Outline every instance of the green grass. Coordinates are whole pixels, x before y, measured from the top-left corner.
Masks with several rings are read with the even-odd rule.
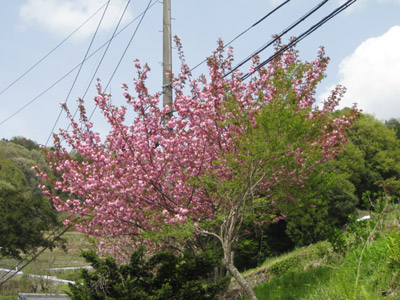
[[[385,237],[381,237],[373,243],[368,246],[363,256],[360,273],[359,284],[356,285],[357,270],[361,252],[361,247],[360,247],[349,253],[343,258],[336,258],[324,265],[309,268],[305,270],[302,266],[292,271],[290,270],[279,276],[279,274],[271,280],[261,284],[254,289],[259,299],[278,300],[366,300],[386,299],[382,294],[386,292],[390,299],[400,299],[400,288],[399,275],[400,269],[394,269],[388,262],[389,255]],[[274,263],[270,261],[268,266],[274,266]],[[302,261],[305,266],[307,261]]]
[[[295,300],[303,298],[309,295],[318,288],[319,285],[324,284],[329,281],[332,269],[328,267],[317,267],[305,271],[295,272],[289,272],[280,277],[277,277],[266,283],[259,285],[255,290],[256,294],[259,299],[284,300]]]
[[[257,286],[255,290],[259,300],[267,299],[292,300],[361,300],[400,299],[400,219],[399,206],[384,217],[384,221],[376,232],[371,231],[371,227],[366,227],[367,237],[372,232],[370,243],[366,244],[362,241],[349,249],[343,256],[334,253],[327,242],[318,243],[308,247],[297,249],[290,253],[277,257],[268,259],[260,268],[248,271],[244,274],[250,277],[252,272],[262,269],[272,275],[272,279]],[[347,238],[355,240],[350,232]],[[364,244],[366,246],[363,253]]]
[[[311,296],[298,299],[320,299],[328,300],[333,299],[342,300],[353,299],[351,300],[385,299],[383,293],[390,295],[390,299],[400,299],[399,273],[400,269],[394,269],[388,260],[389,255],[386,243],[386,238],[382,237],[367,247],[362,260],[359,280],[357,285],[357,270],[361,255],[361,247],[347,254],[345,258],[331,265],[335,267],[330,279],[329,284],[319,286]]]

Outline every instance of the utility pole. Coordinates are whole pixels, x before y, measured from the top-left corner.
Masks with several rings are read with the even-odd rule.
[[[172,83],[171,79],[172,73],[172,55],[171,51],[172,47],[171,26],[171,0],[163,0],[163,106],[170,105],[171,107],[173,102],[172,95]],[[172,112],[169,113],[172,114]]]

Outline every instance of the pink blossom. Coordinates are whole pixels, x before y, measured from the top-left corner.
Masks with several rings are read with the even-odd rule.
[[[65,104],[64,106],[71,123],[71,131],[62,130],[54,136],[54,152],[46,151],[46,157],[52,169],[59,177],[55,182],[36,168],[39,176],[45,183],[40,188],[52,199],[57,210],[70,212],[70,217],[63,224],[74,224],[78,230],[106,239],[100,245],[105,248],[105,252],[116,254],[125,246],[126,254],[135,246],[146,243],[155,247],[163,242],[138,238],[141,233],[162,231],[165,225],[195,224],[193,230],[200,233],[205,221],[215,218],[215,226],[207,229],[214,234],[220,234],[218,226],[227,221],[215,217],[241,212],[238,207],[250,207],[261,195],[265,195],[265,208],[261,209],[259,224],[264,223],[263,216],[273,213],[277,203],[269,201],[269,196],[283,186],[304,186],[304,181],[316,165],[337,155],[347,140],[345,132],[358,115],[355,107],[348,116],[333,118],[331,114],[338,104],[345,88],[338,86],[320,108],[315,107],[315,86],[322,77],[328,62],[322,51],[314,62],[299,64],[296,50],[289,50],[255,75],[256,57],[249,71],[253,75],[249,81],[242,81],[240,72],[234,72],[229,78],[223,76],[232,66],[231,48],[224,54],[222,45],[208,60],[209,76],[201,76],[196,80],[190,80],[190,68],[185,64],[181,46],[178,42],[178,54],[183,63],[180,74],[173,78],[174,100],[172,107],[161,108],[161,97],[159,93],[151,95],[145,83],[150,69],[146,66],[142,69],[138,59],[134,63],[138,73],[131,91],[125,83],[121,86],[127,107],[117,107],[111,100],[111,95],[105,93],[98,81],[95,102],[108,124],[110,129],[103,139],[93,129],[93,124],[89,122],[83,102],[79,103],[80,113],[79,120],[75,120]],[[282,144],[279,150],[271,150],[271,156],[258,158],[259,152],[251,150],[258,133],[258,123],[264,110],[275,106],[299,116],[310,129],[301,139]],[[235,193],[222,189],[242,176],[252,174],[259,176],[252,186],[251,192],[241,191]],[[284,78],[285,90],[274,85],[286,71],[292,69],[299,73]],[[270,137],[262,145],[262,149],[279,142],[284,132],[280,136]],[[71,154],[71,149],[82,157],[83,161],[76,160]],[[242,146],[244,140],[253,141],[247,148]],[[68,196],[64,199],[57,196],[58,191]],[[253,173],[249,171],[254,165],[260,169]],[[233,195],[247,195],[237,200]],[[55,189],[56,193],[49,189],[50,184]],[[172,237],[165,242],[171,243]]]

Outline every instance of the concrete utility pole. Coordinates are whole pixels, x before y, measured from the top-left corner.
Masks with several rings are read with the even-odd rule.
[[[172,46],[171,27],[171,0],[164,0],[163,3],[163,106],[172,105],[173,101],[172,96],[172,84],[171,80],[172,68],[172,57],[171,50]]]

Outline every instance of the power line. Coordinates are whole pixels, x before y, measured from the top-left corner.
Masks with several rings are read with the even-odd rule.
[[[285,29],[279,34],[274,38],[254,52],[241,62],[234,67],[234,68],[224,75],[224,77],[228,76],[229,75],[237,69],[243,65],[250,60],[256,55],[257,55],[272,45],[284,35],[293,29],[297,26],[304,21],[328,2],[328,0],[324,0],[317,5],[292,24]]]
[[[253,24],[245,30],[239,34],[229,42],[228,43],[224,45],[224,48],[230,45],[231,44],[240,37],[249,31],[249,30],[258,25],[265,20],[270,16],[277,11],[282,7],[291,1],[292,0],[286,0],[286,1],[282,3],[272,10],[265,15],[260,19]],[[205,59],[199,63],[190,70],[191,71],[192,71],[208,60],[206,59]]]
[[[344,3],[344,4],[340,6],[318,22],[311,27],[306,31],[302,33],[302,34],[285,46],[283,47],[273,55],[271,56],[255,67],[255,71],[259,70],[260,69],[267,64],[280,55],[285,51],[292,47],[316,30],[328,21],[346,9],[357,1],[358,0],[349,0]],[[244,80],[250,77],[251,75],[252,74],[248,73],[241,78]]]
[[[109,3],[105,3],[86,20],[80,25],[57,45],[27,70],[21,75],[2,90],[0,91],[0,95],[2,94],[10,88],[37,66],[50,55],[56,50],[65,42],[71,37],[78,31],[89,21],[106,5]]]
[[[94,72],[82,97],[80,98],[84,99],[90,87],[103,60],[105,56],[108,51],[109,47],[110,46],[113,39],[111,39],[115,36],[121,22],[125,14],[130,2],[130,0],[129,0],[126,5],[124,10],[119,20],[111,37],[112,37],[108,42],[107,46]],[[75,117],[79,109],[79,107],[78,106],[73,115],[73,119]],[[70,126],[70,124],[69,123],[66,130],[68,130]],[[145,10],[144,14],[145,14],[147,10]]]
[[[151,5],[152,0],[148,4],[145,11],[141,15],[142,17],[122,55],[120,60],[111,77],[108,84],[110,83],[121,62],[139,27],[144,17],[147,12],[156,2]],[[83,60],[81,64],[76,67],[70,72],[66,75],[68,75],[77,68],[80,67],[77,75],[66,98],[66,103],[67,101],[79,74],[80,71],[83,64],[89,57],[87,57],[89,51],[103,18],[108,6],[108,4],[100,21],[87,51]],[[108,47],[113,39],[119,32],[116,35],[116,32],[124,15],[131,0],[129,0],[118,23],[111,39],[109,39],[107,48],[104,53],[102,59],[107,51]],[[47,249],[45,246],[40,252],[35,255],[26,263],[19,269],[21,270],[37,258],[41,253]],[[5,275],[0,278],[0,280],[4,278],[20,265],[24,261],[22,260],[5,274]],[[71,226],[68,227],[51,241],[53,243],[63,235]],[[0,285],[6,282],[17,274],[17,271],[10,276],[1,282],[0,281]],[[62,226],[60,225],[44,240],[46,241]],[[61,114],[60,113],[52,129],[52,133],[53,132]],[[36,249],[29,254],[28,253],[28,257],[33,254],[36,250]],[[46,144],[47,145],[48,141],[51,136],[51,132]],[[98,49],[98,50],[102,48],[105,44]],[[66,77],[67,76],[63,76],[62,79]],[[98,66],[100,66],[101,60]],[[97,72],[98,67],[95,71]],[[94,53],[90,54],[93,55]]]
[[[2,280],[4,278],[15,269],[19,267],[19,265],[23,263],[24,260],[21,260],[15,265],[7,272],[2,276],[1,275],[0,280]],[[54,229],[52,233],[50,233],[44,241],[45,242],[50,239],[50,237],[54,235],[55,233],[62,225],[60,224]],[[32,255],[36,252],[37,249],[35,249],[33,250],[27,254],[27,258],[28,257]],[[1,286],[1,282],[0,284]]]
[[[134,31],[128,43],[125,48],[125,49],[118,62],[104,90],[106,90],[110,84],[113,78],[123,59],[126,53],[142,22],[147,12],[151,6],[150,6],[153,0],[150,0],[144,12],[141,17],[141,18]],[[92,117],[95,111],[97,106],[95,106],[90,116],[89,117],[89,122]]]
[[[37,258],[40,254],[44,252],[48,247],[43,247],[43,249],[42,249],[29,260],[18,270],[21,271],[28,265]],[[53,243],[57,240],[67,231],[71,228],[71,226],[67,226],[63,231],[52,240],[52,244]],[[0,282],[0,286],[5,283],[16,275],[17,275],[18,272],[16,271],[7,278]],[[1,277],[3,278],[9,274],[10,274],[12,270],[16,268],[15,266],[13,269],[9,270],[9,272],[7,272],[5,276]]]
[[[112,38],[111,38],[108,43],[106,48],[93,74],[92,78],[91,78],[87,87],[82,97],[82,99],[84,99],[90,87],[103,60],[107,52],[112,41]],[[112,35],[112,37],[114,37],[126,12],[127,9],[130,2],[130,0],[129,0],[120,18]],[[146,13],[146,9],[145,12],[143,13]]]
[[[107,89],[113,78],[123,59],[127,51],[141,24],[146,14],[150,7],[150,5],[153,0],[150,0],[143,14],[142,14],[141,18],[132,35],[127,45],[126,46],[124,51],[119,60],[117,65],[114,70],[105,88],[106,89]]]
[[[6,118],[1,121],[0,124],[1,125],[3,124],[23,110],[34,102],[50,90],[68,76],[78,68],[80,67],[80,65],[84,62],[82,62],[69,71],[43,91],[38,95],[31,100],[16,111]],[[113,39],[116,37],[122,32],[125,30],[145,13],[143,11],[142,13],[138,15],[135,19],[130,22],[119,31],[111,38],[109,39]],[[109,41],[108,39],[106,42],[89,55],[88,56],[85,61],[89,59],[102,49],[102,48],[106,46]],[[149,9],[153,7],[154,5],[158,3],[158,1],[155,1],[149,8]]]
[[[82,62],[79,67],[79,69],[71,86],[64,102],[67,103],[67,102],[72,91],[74,87],[82,69],[83,65],[84,64],[86,60],[93,43],[100,27],[108,8],[111,0],[108,0],[107,4],[104,10],[100,20],[94,33],[90,43],[82,61]],[[51,132],[49,136],[46,141],[45,145],[46,147],[56,126],[61,116],[63,110],[62,107],[51,130]]]

